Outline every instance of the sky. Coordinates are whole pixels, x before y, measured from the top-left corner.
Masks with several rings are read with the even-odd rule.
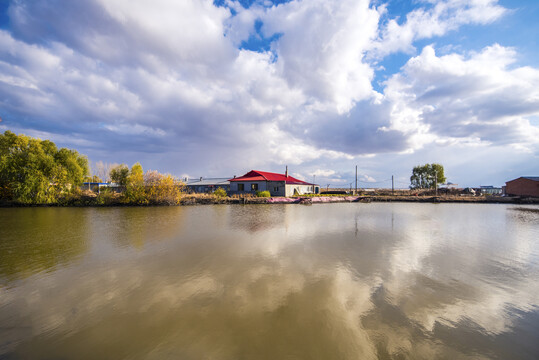
[[[535,0],[291,0],[153,0],[0,0],[0,129],[55,141],[60,146],[76,149],[94,162],[135,164],[183,178],[240,176],[252,169],[284,173],[286,165],[293,176],[330,187],[348,187],[355,182],[355,166],[358,170],[359,187],[390,187],[393,175],[396,188],[407,188],[413,166],[435,162],[444,165],[447,181],[463,186],[500,185],[519,176],[539,176],[539,3]]]

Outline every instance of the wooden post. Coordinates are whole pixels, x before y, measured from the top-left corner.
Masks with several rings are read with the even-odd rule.
[[[356,164],[355,179],[355,194],[356,196],[358,192],[357,189],[357,166]]]

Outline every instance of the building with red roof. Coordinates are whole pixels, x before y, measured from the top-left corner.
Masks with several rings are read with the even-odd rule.
[[[269,191],[272,196],[289,196],[313,193],[320,193],[320,186],[315,184],[303,181],[288,175],[288,171],[284,174],[273,173],[254,170],[252,170],[242,176],[229,179],[230,183],[230,192],[234,194],[251,193],[255,193],[258,191]]]

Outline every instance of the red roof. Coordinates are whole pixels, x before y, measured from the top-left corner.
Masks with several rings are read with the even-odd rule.
[[[312,183],[308,183],[304,181],[295,178],[291,176],[287,176],[283,174],[251,170],[251,171],[240,177],[230,179],[228,180],[232,182],[239,181],[286,181],[286,184],[312,185]]]

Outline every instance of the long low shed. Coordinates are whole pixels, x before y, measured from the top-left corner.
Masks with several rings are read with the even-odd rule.
[[[207,193],[212,192],[220,188],[221,188],[228,192],[230,189],[230,183],[227,178],[204,178],[200,177],[199,179],[189,180],[186,183],[186,187],[190,192],[199,193]]]

